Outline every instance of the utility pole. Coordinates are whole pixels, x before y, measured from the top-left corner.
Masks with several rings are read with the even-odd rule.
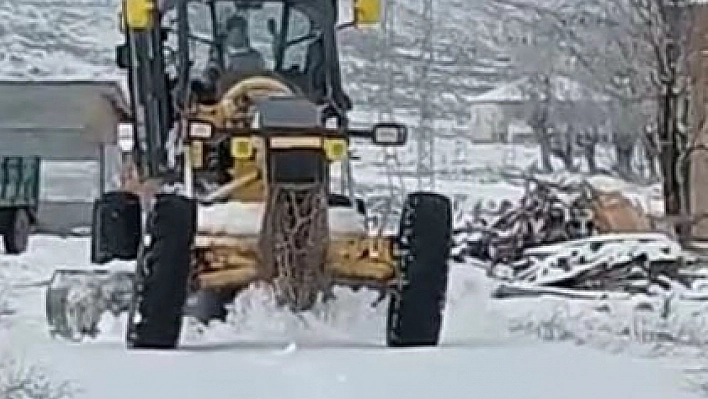
[[[378,109],[378,122],[395,121],[394,113],[395,71],[394,53],[396,0],[386,0],[384,4],[382,25],[383,31],[383,37],[379,46],[379,70],[383,70],[384,78],[382,96],[383,104]],[[383,151],[389,196],[386,212],[391,212],[394,208],[396,198],[402,204],[406,189],[401,172],[402,166],[396,149],[392,147],[384,147]]]
[[[396,0],[387,0],[384,5],[382,26],[383,30],[383,39],[380,44],[379,49],[379,58],[381,70],[384,70],[384,83],[383,98],[384,104],[379,109],[378,113],[379,121],[390,120],[393,118],[393,112],[395,80],[393,57],[393,50],[395,34],[394,28],[395,22],[395,4]]]
[[[434,49],[433,34],[434,28],[433,5],[434,0],[423,0],[422,24],[423,28],[423,37],[421,49],[420,65],[421,69],[419,80],[420,112],[420,121],[417,136],[417,176],[418,190],[435,190],[435,163],[433,121],[433,102],[434,97],[432,93],[433,87],[430,80],[430,74],[434,61]]]

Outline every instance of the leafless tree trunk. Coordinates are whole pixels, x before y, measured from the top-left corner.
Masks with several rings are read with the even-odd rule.
[[[541,154],[541,168],[544,173],[548,173],[553,172],[551,157],[552,149],[550,136],[549,132],[551,128],[549,117],[551,102],[550,92],[551,90],[549,77],[545,75],[538,77],[542,89],[541,92],[531,91],[530,96],[534,103],[529,121],[529,124],[532,128],[537,142],[540,148]]]
[[[665,49],[669,40],[670,27],[667,18],[669,0],[587,0],[583,1],[561,0],[548,4],[540,4],[534,1],[522,0],[488,0],[497,6],[496,11],[508,13],[513,20],[510,24],[521,22],[530,31],[536,30],[540,33],[558,39],[555,51],[572,60],[572,66],[562,72],[617,100],[624,101],[633,106],[641,102],[653,99],[665,88],[670,75],[668,58]],[[634,120],[633,135],[643,135],[643,125]],[[552,62],[556,59],[543,58],[524,61]],[[537,48],[538,52],[547,56],[550,50]],[[649,151],[649,157],[657,152]],[[620,152],[626,152],[626,148],[621,148]],[[625,116],[634,117],[631,112]]]
[[[599,141],[598,127],[588,127],[578,135],[576,142],[583,152],[588,168],[588,172],[591,174],[595,174],[599,172],[596,160],[596,148]]]
[[[614,141],[616,160],[616,171],[624,180],[633,180],[637,178],[632,167],[632,160],[635,146],[633,141],[631,135],[621,133],[614,136],[617,137]]]

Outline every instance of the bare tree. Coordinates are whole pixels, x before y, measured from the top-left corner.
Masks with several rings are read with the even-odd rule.
[[[687,89],[675,78],[685,72],[681,68],[681,36],[676,36],[676,3],[669,0],[555,0],[541,2],[526,0],[487,0],[480,8],[492,14],[502,15],[507,34],[511,36],[524,32],[535,37],[526,40],[522,34],[522,46],[515,42],[506,47],[515,55],[518,75],[536,73],[549,75],[549,69],[555,75],[566,76],[606,96],[611,104],[607,115],[612,124],[618,172],[628,178],[632,178],[631,160],[636,144],[643,144],[650,159],[650,170],[654,169],[655,157],[660,153],[656,143],[667,142],[667,138],[681,132],[668,132],[671,126],[680,126],[676,118],[682,118],[678,107],[665,103],[687,96]],[[646,136],[647,132],[654,132],[655,136]],[[663,175],[669,171],[664,167]]]
[[[69,382],[54,383],[43,370],[36,366],[27,366],[13,357],[8,355],[3,355],[0,359],[0,398],[7,399],[64,399],[73,397],[78,390]]]
[[[71,398],[79,391],[74,385],[67,381],[57,382],[53,381],[44,370],[35,365],[27,365],[9,353],[0,353],[0,398],[5,399],[66,399]],[[0,328],[2,325],[4,316],[11,313],[7,298],[10,290],[5,286],[0,284]]]
[[[554,151],[551,133],[554,129],[553,110],[557,99],[555,95],[555,77],[562,74],[562,58],[563,54],[553,33],[546,21],[546,15],[540,12],[536,12],[520,3],[493,0],[474,4],[484,13],[491,16],[503,15],[503,18],[489,18],[491,22],[479,27],[481,41],[492,43],[509,54],[515,67],[507,74],[507,79],[516,83],[526,100],[526,105],[520,109],[512,111],[513,116],[521,118],[533,129],[534,135],[541,151],[541,169],[545,172],[552,171],[551,155],[560,153],[556,147]]]

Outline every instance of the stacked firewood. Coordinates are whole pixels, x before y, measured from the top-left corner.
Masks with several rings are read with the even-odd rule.
[[[649,295],[690,289],[696,276],[686,272],[699,261],[684,251],[679,244],[663,234],[655,233],[631,233],[627,234],[608,234],[556,244],[531,248],[525,251],[519,260],[506,264],[496,264],[492,272],[495,276],[509,282],[499,286],[496,292],[497,297],[528,295],[552,294],[584,298],[598,298],[606,296],[610,292],[630,295],[640,293]]]
[[[524,179],[525,194],[515,207],[510,201],[503,201],[496,209],[484,210],[479,202],[467,219],[457,226],[455,233],[455,245],[453,253],[454,260],[463,261],[470,257],[494,263],[507,263],[518,259],[526,248],[586,237],[596,233],[591,206],[594,194],[590,185],[563,186],[541,181],[529,177]]]
[[[524,295],[554,294],[574,297],[589,298],[606,295],[667,292],[677,288],[690,289],[695,276],[689,277],[685,271],[697,264],[697,260],[686,254],[679,244],[666,235],[653,232],[647,216],[620,193],[599,192],[587,184],[567,185],[545,182],[532,178],[522,178],[527,190],[517,205],[504,201],[496,209],[484,210],[479,204],[456,229],[453,256],[456,261],[478,260],[480,265],[486,268],[490,276],[505,280],[496,293],[500,297]]]

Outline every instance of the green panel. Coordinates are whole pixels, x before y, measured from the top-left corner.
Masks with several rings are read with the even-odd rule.
[[[0,158],[0,207],[17,206],[25,206],[34,207],[38,205],[39,197],[39,186],[41,159],[35,156],[4,156]]]

